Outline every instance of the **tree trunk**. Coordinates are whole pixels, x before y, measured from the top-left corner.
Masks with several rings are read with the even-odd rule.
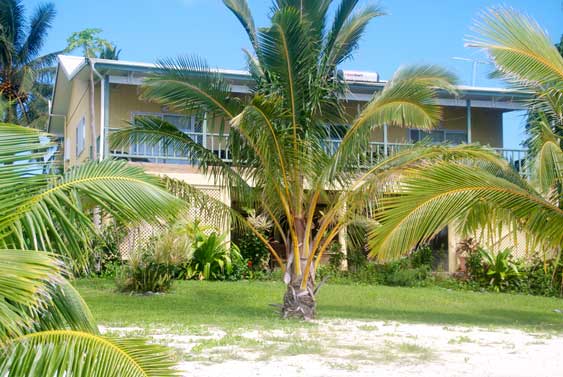
[[[297,263],[300,263],[300,269],[301,273],[297,273],[294,264],[294,254],[292,242],[288,242],[286,254],[288,258],[286,272],[284,277],[284,281],[287,285],[287,289],[285,293],[281,313],[283,318],[293,317],[306,320],[314,319],[316,312],[315,287],[315,275],[314,268],[310,269],[305,290],[301,288],[301,284],[311,246],[312,245],[305,245],[305,221],[301,218],[294,218],[295,224],[300,256]]]
[[[314,283],[312,279],[308,279],[307,285],[307,289],[301,289],[300,278],[299,278],[287,285],[287,289],[285,293],[282,308],[282,317],[285,318],[291,318],[290,317],[308,320],[314,319],[316,314],[316,304]]]

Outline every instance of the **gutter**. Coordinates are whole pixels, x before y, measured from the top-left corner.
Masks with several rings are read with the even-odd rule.
[[[96,70],[95,65],[96,63],[91,59],[89,59],[90,67],[92,71],[100,80],[100,127],[99,131],[100,139],[98,154],[99,158],[98,157],[99,161],[103,161],[104,158],[105,146],[105,88],[104,81],[105,83],[105,78]],[[95,140],[92,142],[96,142]]]

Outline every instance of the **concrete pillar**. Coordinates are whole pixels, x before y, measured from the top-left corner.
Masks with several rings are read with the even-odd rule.
[[[344,257],[343,258],[340,266],[340,270],[345,271],[349,270],[348,269],[347,258],[347,227],[344,227],[339,231],[338,236],[338,241],[341,247],[341,251]]]
[[[460,242],[460,238],[455,229],[456,227],[454,223],[450,223],[448,226],[448,271],[450,274],[456,272],[459,266],[459,262],[456,253],[457,244]]]
[[[472,143],[472,128],[471,109],[471,100],[467,98],[466,105],[466,114],[467,112],[466,118],[467,122],[466,126],[467,132],[467,143]]]

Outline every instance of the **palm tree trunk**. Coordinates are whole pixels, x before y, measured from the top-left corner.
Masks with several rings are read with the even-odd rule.
[[[301,284],[303,277],[302,273],[305,269],[310,245],[305,245],[305,228],[303,219],[295,219],[297,237],[299,244],[300,257],[299,260],[301,273],[297,273],[294,263],[292,242],[288,242],[288,248],[287,252],[288,260],[285,281],[287,285],[287,289],[284,295],[283,304],[281,310],[282,318],[294,317],[306,320],[314,319],[316,312],[315,287],[315,276],[314,269],[311,267],[306,287],[302,289]]]
[[[311,278],[307,280],[307,285],[305,289],[301,288],[301,276],[297,276],[287,285],[287,289],[284,296],[281,314],[283,318],[288,318],[292,317],[307,320],[314,319],[316,314],[316,307],[315,292],[314,279]]]

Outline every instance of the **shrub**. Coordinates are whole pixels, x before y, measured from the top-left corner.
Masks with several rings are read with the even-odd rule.
[[[92,255],[90,263],[90,271],[97,276],[106,277],[114,277],[122,264],[122,260],[119,248],[120,243],[122,242],[127,233],[126,228],[112,220],[105,224],[101,230],[100,235],[92,241]]]
[[[416,268],[402,268],[392,271],[385,275],[385,284],[392,286],[404,286],[409,287],[420,286],[425,285],[429,277],[431,276],[430,269],[428,266],[423,265],[423,266]]]
[[[520,275],[517,264],[513,261],[511,253],[512,253],[511,249],[505,249],[495,255],[482,249],[481,253],[483,260],[483,266],[485,271],[485,275],[494,290],[498,291],[506,289],[512,284],[516,285],[519,283]]]
[[[202,280],[224,280],[226,276],[232,273],[232,258],[242,259],[238,250],[234,245],[231,249],[228,249],[225,235],[220,235],[214,232],[207,236],[202,237],[195,243],[192,258],[187,265],[186,272],[186,278],[190,279],[194,278]]]
[[[173,279],[180,277],[191,259],[193,251],[191,238],[184,233],[178,232],[178,228],[173,226],[170,230],[148,241],[144,246],[133,252],[126,264],[120,270],[116,278],[116,284],[119,290],[129,292],[165,292],[169,290],[172,284]]]
[[[428,245],[419,246],[415,251],[411,253],[410,257],[411,266],[414,268],[419,268],[425,266],[431,268],[433,261],[433,252],[432,248]]]
[[[474,281],[480,281],[484,279],[483,254],[483,249],[479,248],[469,251],[466,255],[466,263],[467,273],[469,278]]]
[[[270,257],[270,252],[258,237],[252,233],[244,233],[236,238],[235,242],[239,248],[242,258],[250,262],[250,266],[246,266],[256,271],[267,270]]]
[[[154,255],[153,250],[149,249],[141,249],[131,254],[128,263],[123,266],[116,277],[116,284],[119,290],[125,292],[136,292],[140,293],[157,292],[165,292],[169,290],[172,284],[173,274],[172,265],[164,263],[162,260],[156,261]]]

